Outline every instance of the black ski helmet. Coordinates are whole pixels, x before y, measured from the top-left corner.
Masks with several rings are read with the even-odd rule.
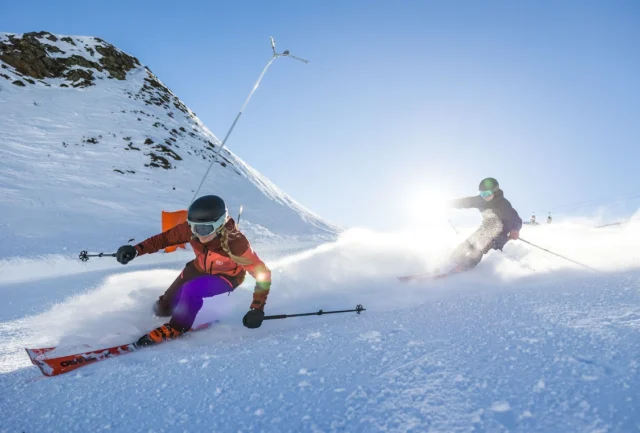
[[[480,182],[479,187],[479,191],[487,191],[497,189],[499,188],[499,184],[497,180],[494,178],[485,178]]]
[[[227,215],[227,208],[223,199],[215,195],[206,195],[208,196],[203,196],[197,199],[189,206],[187,220],[191,223],[204,223],[217,221],[222,217]]]

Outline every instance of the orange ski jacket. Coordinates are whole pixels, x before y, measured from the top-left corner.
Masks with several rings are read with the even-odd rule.
[[[195,265],[200,272],[224,276],[235,288],[242,283],[247,271],[256,281],[256,290],[269,290],[271,283],[271,272],[251,247],[246,237],[239,231],[234,220],[231,218],[224,224],[228,234],[228,247],[232,254],[249,260],[252,264],[246,265],[241,265],[232,260],[224,250],[221,244],[221,237],[217,236],[210,242],[203,244],[193,235],[187,222],[182,223],[166,231],[151,237],[139,243],[135,247],[139,255],[154,253],[169,246],[190,243],[196,256]]]

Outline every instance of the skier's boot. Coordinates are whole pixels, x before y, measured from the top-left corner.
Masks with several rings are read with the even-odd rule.
[[[182,330],[174,328],[168,323],[163,325],[142,336],[135,344],[138,347],[144,347],[154,345],[166,341],[176,339],[183,335],[184,332]]]

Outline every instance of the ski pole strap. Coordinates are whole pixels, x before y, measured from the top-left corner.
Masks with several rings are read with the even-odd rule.
[[[281,315],[277,315],[265,316],[263,320],[285,319],[286,318],[308,316],[329,314],[344,313],[351,312],[355,312],[359,315],[361,311],[367,311],[361,304],[358,304],[355,309],[349,310],[345,310],[327,311],[319,310],[318,312],[297,314],[286,315],[286,314]]]
[[[541,247],[521,238],[519,238],[519,240],[534,247],[544,251],[548,253],[564,259],[594,272],[595,272],[599,273],[600,271],[576,261],[569,258],[553,252],[547,249]]]

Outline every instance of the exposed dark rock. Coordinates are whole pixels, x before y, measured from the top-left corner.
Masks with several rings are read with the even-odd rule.
[[[46,48],[47,52],[54,53],[64,53],[63,51],[56,46],[51,45],[47,44],[43,44]]]
[[[70,44],[76,46],[75,42],[69,37],[64,37],[62,38],[61,39],[61,40]]]
[[[34,32],[28,33],[28,34],[38,38],[44,38],[49,40],[55,42],[57,41],[57,37],[54,35],[46,31],[42,31],[38,32]]]
[[[132,69],[140,65],[139,61],[134,57],[128,55],[118,50],[114,46],[105,43],[107,46],[96,46],[96,51],[103,56],[100,60],[100,62],[109,73],[112,76],[120,80],[124,80],[126,77],[126,73]],[[96,38],[100,42],[104,43],[105,42]]]
[[[38,40],[34,34],[26,33],[22,39],[18,39],[13,36],[9,37],[9,43],[0,42],[0,59],[12,66],[19,72],[28,76],[39,79],[51,77],[52,78],[65,78],[64,73],[72,66],[83,66],[88,68],[95,67],[100,67],[100,65],[90,62],[80,56],[74,55],[67,58],[52,58],[48,56],[48,50],[54,48],[58,51],[57,47],[43,44]]]
[[[144,142],[145,145],[149,145],[154,144],[154,141],[150,138],[146,138],[146,140]]]
[[[179,101],[174,101],[174,106],[179,110],[186,114],[188,111],[187,109],[182,102],[178,100]]]
[[[92,70],[80,69],[72,69],[65,74],[65,77],[69,80],[73,82],[73,87],[85,87],[93,85],[92,82],[94,78]]]
[[[86,76],[77,79],[69,78],[70,74],[77,76],[79,69],[72,69],[75,65],[101,72],[106,70],[109,77],[124,80],[127,72],[141,65],[137,59],[118,50],[113,46],[101,40],[95,39],[104,45],[94,47],[103,57],[97,62],[88,60],[82,56],[72,55],[67,57],[59,56],[51,57],[51,54],[63,53],[58,47],[48,44],[42,43],[41,39],[45,38],[52,41],[57,41],[56,37],[47,32],[40,32],[36,33],[26,33],[21,38],[14,35],[8,36],[9,41],[0,42],[0,60],[15,68],[17,72],[36,79],[51,78],[66,78],[74,81],[74,87],[84,87],[92,84],[94,80],[92,71],[84,71]],[[84,47],[89,53],[96,54],[90,46]],[[64,37],[65,42],[74,43],[71,38]],[[91,72],[91,76],[87,75]]]
[[[167,170],[172,168],[172,166],[170,162],[165,158],[152,153],[149,155],[151,159],[151,163],[147,164],[144,165],[147,167],[154,167],[167,169]]]
[[[150,86],[154,88],[163,90],[167,90],[166,87],[159,83],[154,77],[150,78],[148,77],[144,79]]]
[[[183,159],[174,151],[169,147],[166,146],[162,144],[156,144],[153,148],[166,155],[172,157],[174,160],[179,161]],[[171,145],[169,142],[169,146]]]
[[[21,87],[25,87],[25,85],[22,81],[18,80],[16,80],[11,83],[13,84]]]

